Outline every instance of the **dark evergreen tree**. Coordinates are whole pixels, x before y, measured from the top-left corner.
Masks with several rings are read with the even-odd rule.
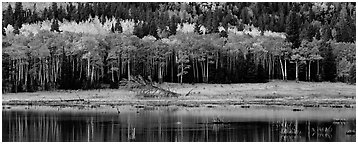
[[[323,53],[321,54],[323,57],[323,67],[322,76],[323,80],[328,81],[332,81],[330,82],[336,81],[336,79],[337,73],[336,75],[337,70],[336,66],[335,57],[333,53],[333,49],[330,43],[331,42],[325,42],[320,49],[320,51]]]
[[[337,42],[354,42],[355,40],[355,27],[354,22],[351,17],[347,14],[347,9],[344,7],[343,7],[339,16],[339,20],[336,25],[337,35],[336,33],[336,38]]]
[[[234,19],[234,17],[230,9],[229,9],[226,15],[223,19],[222,21],[222,25],[226,30],[228,28],[228,24],[235,25],[236,25],[237,21],[238,20]]]
[[[24,22],[22,23],[31,23],[32,19],[31,21],[32,12],[31,9],[28,9],[24,11]]]
[[[200,34],[201,34],[200,27],[198,26],[201,26],[197,23],[199,22],[195,23],[194,28],[194,32]]]
[[[115,18],[120,19],[122,19],[122,10],[120,6],[119,5],[116,9],[115,16]]]
[[[278,29],[277,32],[285,32],[285,27],[286,29],[285,22],[286,18],[283,12],[280,12],[279,20],[278,21],[277,25]]]
[[[212,24],[213,19],[213,15],[211,11],[212,10],[209,10],[206,15],[205,18],[205,28],[207,29],[207,33],[210,33],[213,29],[213,25],[212,27],[213,22]]]
[[[78,10],[74,5],[73,6],[71,2],[69,5],[70,5],[67,13],[69,18],[72,20],[78,22],[76,23],[80,22]]]
[[[249,24],[250,22],[250,18],[248,13],[248,9],[246,7],[241,10],[240,18],[242,19],[242,23],[245,24]]]
[[[43,12],[42,13],[42,19],[45,20],[51,20],[53,18],[53,14],[51,9],[44,8]]]
[[[220,17],[220,13],[218,9],[216,9],[213,14],[212,17],[212,22],[211,20],[212,24],[211,25],[212,27],[210,31],[212,33],[218,33],[219,31],[218,27],[219,27],[220,18],[218,17]]]
[[[324,41],[328,41],[332,39],[332,31],[329,25],[324,25],[322,28],[322,34],[321,39]]]
[[[166,29],[166,27],[170,25],[171,19],[170,21],[168,11],[164,11],[166,12],[162,13],[160,17],[161,17],[159,24],[160,22],[160,29]]]
[[[227,38],[228,36],[227,32],[224,30],[223,29],[220,33],[220,37],[223,37]]]
[[[302,30],[300,32],[300,40],[306,39],[304,40],[312,41],[314,34],[313,32],[312,34],[313,29],[309,22],[308,21],[304,21],[306,22],[302,25]]]
[[[73,19],[73,17],[74,11],[73,13],[74,5],[73,7],[72,2],[68,2],[70,3],[66,6],[66,19],[70,21],[74,20]]]
[[[58,20],[62,22],[63,22],[63,20],[66,16],[66,14],[64,8],[63,9],[62,4],[58,10]]]
[[[59,19],[58,15],[59,15],[57,4],[57,2],[52,2],[52,8],[51,6],[52,13],[52,17],[55,19]]]
[[[148,27],[145,28],[149,28],[148,32],[149,30],[148,34],[153,36],[157,38],[158,39],[159,38],[158,35],[157,30],[157,26],[155,20],[151,20],[148,26]]]
[[[144,33],[143,27],[142,26],[144,25],[137,23],[139,24],[135,24],[133,32],[133,35],[135,35],[139,38],[143,38],[145,36]]]
[[[176,34],[177,26],[177,22],[176,17],[177,16],[173,15],[170,20],[169,31],[170,29],[170,35],[175,35]]]
[[[86,11],[86,16],[85,14],[86,20],[90,17],[88,16],[92,16],[94,12],[93,12],[91,4],[87,2],[85,5],[85,8],[84,8]]]
[[[286,27],[286,39],[287,41],[292,43],[292,47],[294,48],[298,48],[300,45],[300,41],[299,36],[300,32],[299,28],[300,29],[299,17],[297,13],[292,10],[291,10],[287,18]]]
[[[14,19],[15,23],[14,24],[15,26],[14,27],[16,30],[21,29],[22,25],[24,21],[24,12],[23,7],[21,2],[16,2],[15,4]]]
[[[86,10],[83,3],[82,2],[78,2],[77,9],[78,19],[80,22],[85,20]]]
[[[50,31],[62,32],[59,30],[59,27],[58,20],[56,19],[54,19],[52,23]]]
[[[14,26],[14,17],[13,10],[10,4],[9,4],[5,12],[3,12],[3,27],[8,27],[6,26],[10,25]]]
[[[121,23],[119,22],[118,21],[115,25],[115,31],[118,31],[116,32],[122,33],[123,30],[122,29]]]
[[[20,31],[19,28],[20,30],[19,25],[22,25],[18,23],[21,23],[17,21],[16,21],[14,25],[14,28],[13,33],[15,34],[19,34],[20,32]]]
[[[2,27],[2,35],[5,36],[6,36],[6,32],[4,27]]]
[[[43,20],[47,20],[47,15],[48,11],[47,8],[43,8],[45,9],[43,10],[41,15],[42,19]]]
[[[31,19],[31,22],[29,23],[35,23],[41,20],[40,19],[40,18],[37,11],[36,2],[33,6],[33,12],[30,19]]]

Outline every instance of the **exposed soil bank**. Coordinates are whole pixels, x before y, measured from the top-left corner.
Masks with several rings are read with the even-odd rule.
[[[2,95],[2,105],[37,105],[60,106],[81,106],[96,107],[100,105],[138,105],[161,106],[178,105],[176,106],[194,107],[216,105],[280,105],[293,106],[316,107],[349,108],[355,108],[356,100],[356,86],[343,83],[332,83],[324,82],[320,83],[312,82],[301,82],[297,83],[293,81],[284,82],[282,81],[274,81],[268,83],[246,84],[183,84],[165,83],[159,86],[163,88],[169,89],[180,94],[182,96],[170,98],[144,98],[138,95],[134,92],[123,88],[117,89],[84,90],[60,91],[52,91],[28,93],[8,93]],[[188,96],[184,96],[191,90],[192,90]]]

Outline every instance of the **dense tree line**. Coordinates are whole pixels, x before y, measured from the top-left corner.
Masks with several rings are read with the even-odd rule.
[[[114,89],[123,79],[131,79],[131,76],[139,75],[157,82],[198,83],[228,83],[265,82],[271,79],[315,81],[341,81],[355,83],[355,3],[69,3],[65,5],[52,2],[50,7],[38,11],[35,4],[32,9],[23,9],[22,3],[16,2],[14,10],[11,5],[3,11],[3,41],[2,45],[3,73],[3,92],[14,92],[59,89],[81,89],[100,88],[102,84],[110,84]],[[99,34],[90,34],[69,32],[59,28],[63,21],[87,22],[91,26],[94,16],[102,25],[111,18],[120,20],[133,19],[135,23],[133,33],[122,33],[126,28],[118,22],[112,23],[109,33]],[[52,22],[50,30],[41,30],[34,34],[24,34],[20,32],[24,24],[37,23],[48,19]],[[261,36],[253,36],[249,34],[237,34],[228,31],[229,27],[235,27],[239,30],[248,25],[252,25],[261,31]],[[286,32],[286,38],[263,35],[265,31]],[[190,32],[177,31],[189,23],[193,23],[194,30]],[[9,33],[4,31],[10,25],[14,27],[14,31]]]
[[[181,24],[186,22],[193,23],[206,28],[206,33],[219,33],[218,27],[222,27],[226,29],[233,26],[242,29],[244,25],[252,25],[259,28],[262,31],[285,32],[288,34],[288,41],[292,43],[295,48],[298,48],[300,42],[304,39],[311,41],[314,37],[319,40],[323,39],[327,40],[334,39],[338,42],[355,42],[355,2],[347,3],[330,2],[324,3],[317,3],[303,2],[299,3],[291,2],[261,2],[215,3],[199,3],[193,2],[185,3],[161,2],[163,3],[109,2],[95,2],[83,3],[79,2],[75,3],[69,2],[58,6],[58,3],[53,3],[41,10],[37,9],[36,3],[24,10],[21,2],[16,2],[14,8],[9,4],[7,8],[3,10],[3,28],[12,25],[17,29],[21,28],[21,24],[26,23],[35,23],[47,20],[57,20],[62,22],[64,20],[80,22],[88,20],[88,18],[98,16],[103,24],[107,18],[113,18],[120,20],[133,19],[136,23],[136,35],[141,38],[147,35],[151,35],[157,38],[162,37],[167,37],[175,34],[177,24]],[[115,30],[120,30],[120,28],[113,26]],[[160,35],[157,33],[166,33]]]
[[[41,31],[34,36],[10,35],[3,39],[3,91],[27,91],[46,90],[59,88],[70,89],[83,89],[100,87],[104,82],[117,88],[119,82],[124,79],[130,79],[134,75],[140,75],[158,82],[181,82],[191,83],[195,82],[216,83],[265,82],[270,79],[293,79],[310,81],[326,80],[335,81],[338,73],[349,80],[356,73],[351,72],[355,62],[355,44],[319,41],[315,39],[311,42],[303,41],[298,49],[291,49],[291,43],[287,42],[282,38],[268,37],[264,36],[254,37],[247,35],[241,35],[229,34],[227,38],[216,34],[201,35],[196,33],[179,33],[168,38],[158,39],[152,36],[147,36],[140,38],[134,35],[126,35],[118,33],[114,33],[107,35],[94,35],[71,33],[67,32],[61,33],[46,31]],[[333,70],[336,66],[341,67],[339,72]],[[340,59],[344,59],[344,63],[336,64]]]

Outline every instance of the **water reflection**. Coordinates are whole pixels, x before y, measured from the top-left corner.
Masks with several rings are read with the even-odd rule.
[[[243,120],[237,117],[233,118],[222,116],[217,120],[219,116],[211,115],[204,115],[197,114],[201,111],[195,111],[188,114],[177,114],[181,111],[174,111],[166,108],[159,109],[143,110],[137,113],[138,110],[123,112],[119,114],[111,113],[110,114],[101,112],[93,113],[69,112],[47,112],[23,110],[6,110],[2,112],[3,119],[2,123],[3,135],[2,137],[3,141],[92,141],[118,141],[122,142],[133,141],[188,142],[235,142],[239,141],[246,142],[250,142],[254,141],[259,142],[275,141],[284,142],[327,141],[355,141],[355,135],[347,135],[346,132],[350,130],[355,130],[355,119],[346,119],[340,123],[333,119],[315,120],[289,119],[283,118],[273,120],[271,119],[257,119]]]

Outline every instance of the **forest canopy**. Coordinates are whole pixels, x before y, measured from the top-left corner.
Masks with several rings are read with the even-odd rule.
[[[3,79],[3,92],[15,92],[60,89],[81,89],[100,88],[102,84],[109,84],[115,89],[123,79],[131,79],[131,76],[139,75],[157,82],[196,83],[231,83],[266,82],[272,79],[311,81],[339,81],[355,83],[355,3],[338,3],[334,2],[320,3],[296,3],[288,2],[276,3],[250,2],[226,3],[198,3],[194,2],[184,3],[127,3],[115,2],[107,3],[103,2],[73,3],[3,3],[2,41]]]

